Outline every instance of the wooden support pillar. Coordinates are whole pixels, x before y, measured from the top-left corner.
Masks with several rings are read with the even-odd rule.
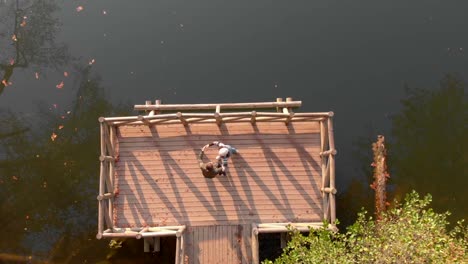
[[[293,102],[293,98],[291,97],[287,97],[286,100],[287,103],[289,103]],[[291,107],[289,107],[287,108],[289,113],[293,113],[293,111]]]
[[[180,111],[179,113],[178,111],[177,116],[181,122],[184,126],[187,126],[188,124],[187,120],[184,118],[182,113]]]
[[[110,216],[108,212],[109,212],[108,207],[108,201],[106,200],[102,200],[99,202],[103,203],[103,212],[104,218],[108,229],[113,227],[113,224]]]
[[[103,237],[102,236],[104,229],[104,216],[105,212],[103,212],[104,208],[103,204],[104,202],[103,200],[99,200],[98,203],[98,233],[96,237],[99,239]],[[105,155],[106,153],[105,138],[105,133],[104,131],[105,127],[104,118],[100,117],[99,119],[100,125],[100,147],[101,155]],[[104,161],[100,161],[99,191],[99,195],[103,197],[105,190],[105,166]]]
[[[289,113],[289,116],[286,118],[285,123],[287,126],[289,124],[294,116],[294,113]]]
[[[162,103],[160,99],[156,99],[155,101],[155,105],[161,105],[161,103]],[[158,109],[157,111],[153,110],[153,115],[160,114],[160,112]]]
[[[281,242],[280,240],[280,245],[282,249],[286,247],[287,246],[288,238],[289,240],[288,236],[289,237],[287,232],[283,232],[279,234],[281,235],[280,236]]]
[[[150,252],[150,243],[149,241],[153,239],[151,238],[144,238],[144,252],[146,253]]]
[[[283,98],[276,98],[276,102],[283,102]],[[283,110],[279,107],[276,107],[277,112],[281,112]]]
[[[154,247],[153,252],[160,252],[160,237],[154,237]]]
[[[320,121],[320,125],[321,145],[320,150],[321,148],[321,153],[324,152],[327,147],[328,143],[327,138],[328,140],[327,133],[327,129],[325,121]],[[326,180],[327,170],[327,156],[321,156],[321,165],[322,177],[321,188],[325,188],[328,183]],[[327,209],[328,201],[326,194],[322,191],[322,204],[323,220],[329,220],[328,217]]]
[[[148,114],[146,115],[153,116],[154,114],[154,110],[152,110],[148,112],[148,110],[144,111]],[[145,100],[145,105],[148,106],[152,105],[152,101],[148,100],[146,102]]]
[[[256,123],[256,119],[257,113],[256,111],[252,111],[251,118],[251,123],[254,125]]]
[[[258,233],[258,228],[256,224],[252,224],[251,237],[252,260],[252,264],[259,264],[259,248]]]
[[[180,251],[181,239],[182,238],[178,237],[176,239],[176,249],[175,260],[175,264],[180,264]]]
[[[328,124],[328,131],[329,145],[330,149],[335,150],[334,136],[333,123],[332,119],[333,115],[333,111],[329,113]],[[334,189],[336,188],[335,183],[335,156],[333,155],[329,155],[330,184],[329,187]],[[335,194],[331,193],[329,194],[330,208],[330,224],[334,224],[336,220],[336,207]]]
[[[184,237],[182,234],[181,236],[176,238],[180,240],[179,256],[179,260],[181,264],[185,263],[184,262]]]
[[[222,122],[222,116],[221,118],[220,113],[215,113],[215,117],[217,125],[220,126],[221,126]]]

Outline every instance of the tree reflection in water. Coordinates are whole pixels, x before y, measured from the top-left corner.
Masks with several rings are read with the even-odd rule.
[[[0,118],[1,123],[0,134],[4,135],[0,140],[0,147],[5,154],[0,166],[1,181],[0,190],[0,225],[4,228],[0,245],[4,251],[19,254],[30,254],[48,260],[65,262],[89,246],[103,245],[102,254],[106,253],[105,241],[99,243],[95,238],[97,216],[95,196],[98,183],[97,171],[99,151],[99,127],[97,122],[98,116],[113,115],[126,115],[123,109],[132,109],[128,106],[114,106],[108,102],[98,79],[88,67],[76,73],[80,75],[76,98],[69,109],[55,109],[41,108],[35,116],[41,119],[40,125],[33,125],[34,119],[10,112],[3,113]]]
[[[35,70],[49,68],[59,68],[71,60],[67,47],[63,43],[56,42],[56,35],[61,27],[58,19],[54,17],[55,13],[59,8],[56,0],[17,0],[15,1],[4,1],[0,2],[0,48],[0,89],[0,95],[2,94],[6,86],[11,85],[11,80],[15,69],[31,67]]]

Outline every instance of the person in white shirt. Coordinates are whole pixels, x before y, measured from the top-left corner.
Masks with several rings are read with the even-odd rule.
[[[218,148],[218,155],[216,159],[220,165],[221,163],[222,170],[225,176],[225,170],[228,164],[228,158],[233,154],[237,154],[238,150],[235,148],[231,146],[218,141],[212,141],[214,142],[205,145],[202,149],[202,152],[211,146],[217,146]]]

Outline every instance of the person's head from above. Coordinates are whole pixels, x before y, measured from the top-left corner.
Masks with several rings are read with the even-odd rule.
[[[212,171],[214,169],[213,164],[212,162],[208,162],[206,165],[206,169],[209,171]]]
[[[218,155],[217,159],[222,158],[226,158],[229,152],[230,151],[226,148],[221,148],[220,150],[219,148]]]

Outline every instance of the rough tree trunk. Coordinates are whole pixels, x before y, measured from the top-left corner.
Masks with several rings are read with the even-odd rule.
[[[384,143],[385,137],[379,134],[376,142],[372,144],[373,153],[374,159],[372,165],[374,168],[373,175],[374,181],[371,185],[371,188],[375,190],[375,198],[376,216],[379,220],[382,212],[386,210],[387,203],[386,198],[386,182],[389,177],[389,174],[387,170],[386,157],[387,154]]]

